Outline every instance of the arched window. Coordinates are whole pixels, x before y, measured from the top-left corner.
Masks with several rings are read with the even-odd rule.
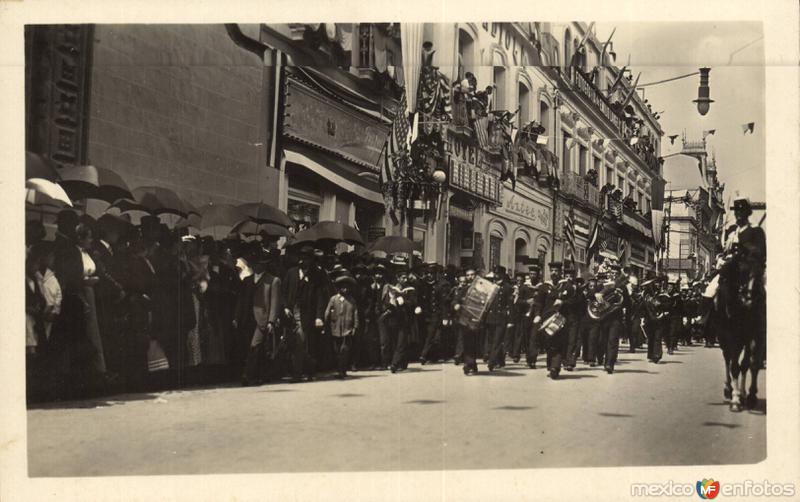
[[[521,127],[530,121],[530,92],[526,84],[522,82],[518,82],[518,104],[519,110],[517,116],[518,127]]]
[[[493,82],[495,86],[493,93],[494,98],[492,100],[494,110],[500,110],[504,109],[506,105],[505,86],[505,66],[497,66],[496,63],[493,69]]]
[[[466,72],[474,72],[475,59],[474,55],[475,49],[474,41],[471,35],[461,28],[458,34],[458,73],[459,79],[463,79]]]
[[[549,105],[544,101],[540,101],[539,106],[539,121],[542,126],[545,130],[544,134],[546,135],[549,133],[550,117],[550,112]]]

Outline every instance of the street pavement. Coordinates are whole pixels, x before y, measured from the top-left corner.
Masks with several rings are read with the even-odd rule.
[[[520,363],[490,374],[483,364],[478,375],[467,378],[455,364],[413,365],[404,373],[358,372],[344,381],[325,378],[311,383],[278,383],[254,388],[218,387],[149,394],[132,394],[100,399],[41,405],[28,411],[28,459],[30,476],[76,476],[337,471],[369,471],[673,465],[756,463],[766,458],[766,371],[759,373],[759,410],[731,413],[723,399],[723,363],[719,348],[683,347],[657,365],[647,362],[643,348],[631,355],[624,346],[614,375],[581,364],[557,381],[548,380],[544,369],[530,370]]]

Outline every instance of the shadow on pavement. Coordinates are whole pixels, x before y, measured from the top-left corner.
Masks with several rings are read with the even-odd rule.
[[[89,399],[70,401],[55,401],[39,403],[33,403],[28,406],[28,410],[69,409],[87,409],[102,408],[124,404],[128,402],[154,400],[160,397],[159,395],[147,393],[139,394],[126,394],[99,399]]]
[[[405,402],[404,404],[423,404],[421,405],[436,404],[443,403],[446,401],[440,400],[433,400],[421,399],[419,400],[414,400]]]
[[[561,373],[558,378],[560,380],[570,380],[574,379],[593,378],[597,378],[597,376],[595,375],[579,375],[567,374]]]
[[[633,416],[634,415],[626,414],[608,413],[604,412],[601,412],[597,414],[604,417],[621,418],[632,418]]]
[[[683,361],[666,361],[662,360],[661,362],[660,360],[660,364],[683,364]]]
[[[340,394],[336,394],[333,396],[338,397],[344,398],[353,397],[361,397],[365,396],[364,394],[352,393],[344,393]]]
[[[722,427],[730,429],[732,429],[740,427],[740,425],[738,424],[731,424],[718,422],[714,422],[706,421],[701,425],[709,427],[714,426]]]
[[[513,371],[498,369],[493,370],[495,371],[485,372],[480,372],[481,375],[495,376],[504,377],[511,377],[524,376],[526,373],[522,373]]]
[[[621,369],[619,370],[615,370],[616,373],[627,373],[648,374],[658,374],[658,372],[654,372],[646,370],[632,369],[627,370],[625,369]]]
[[[293,389],[266,389],[257,391],[255,392],[291,392],[295,390]]]
[[[504,405],[506,406],[502,406],[493,408],[493,409],[498,410],[518,411],[534,409],[530,406],[522,406]]]

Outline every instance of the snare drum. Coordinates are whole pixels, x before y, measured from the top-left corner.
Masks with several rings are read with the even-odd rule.
[[[561,313],[556,313],[544,321],[542,325],[541,330],[545,332],[548,336],[552,336],[556,334],[564,327],[566,323],[566,319]]]

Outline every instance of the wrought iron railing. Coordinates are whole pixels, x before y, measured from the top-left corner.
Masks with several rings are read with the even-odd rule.
[[[584,201],[597,208],[601,207],[601,199],[599,190],[595,187],[582,176],[570,171],[562,174],[560,181],[560,189],[563,193],[571,195],[575,197],[579,200]]]

